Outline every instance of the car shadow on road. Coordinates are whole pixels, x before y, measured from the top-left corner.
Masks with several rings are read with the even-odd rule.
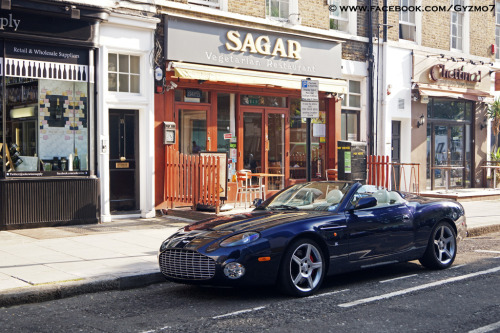
[[[246,301],[268,299],[277,300],[291,298],[289,296],[282,294],[277,286],[232,287],[197,286],[169,283],[168,294],[169,298],[194,300],[198,302],[224,301]],[[334,289],[331,291],[352,288],[358,284],[362,284],[377,282],[381,280],[397,278],[402,276],[421,273],[427,270],[416,261],[412,262],[402,263],[388,265],[365,269],[360,271],[335,275],[325,278],[319,293]]]

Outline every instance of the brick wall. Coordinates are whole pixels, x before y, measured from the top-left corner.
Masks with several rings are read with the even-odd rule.
[[[470,54],[483,57],[488,57],[493,59],[495,55],[491,53],[491,44],[495,44],[495,20],[494,12],[470,12]],[[471,0],[471,5],[479,5],[483,6],[492,4],[490,2],[482,0]]]
[[[244,15],[248,15],[261,18],[265,18],[266,14],[265,8],[266,2],[265,0],[228,0],[228,12],[235,13]]]
[[[451,13],[446,11],[442,12],[435,11],[437,12],[428,12],[422,13],[422,46],[446,50],[450,50],[450,35]],[[431,5],[450,6],[450,1],[448,0],[434,0]]]
[[[300,0],[298,4],[299,6],[299,11],[302,22],[301,24],[304,26],[321,29],[329,30],[329,13],[328,6],[325,0]]]
[[[342,59],[348,60],[359,61],[366,61],[366,56],[368,52],[368,44],[363,42],[353,41],[346,41],[346,42],[342,44]]]

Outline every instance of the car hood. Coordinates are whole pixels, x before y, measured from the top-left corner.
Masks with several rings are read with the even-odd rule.
[[[166,248],[182,248],[195,250],[218,239],[221,239],[238,232],[253,231],[261,232],[261,231],[272,227],[305,219],[310,219],[315,217],[332,216],[332,213],[322,212],[281,212],[256,211],[248,213],[225,216],[221,216],[193,223],[185,227],[184,230],[173,235],[167,240]]]
[[[317,212],[311,212],[289,211],[285,212],[256,211],[252,212],[227,216],[222,216],[198,222],[191,224],[185,228],[186,231],[205,230],[216,231],[220,232],[223,231],[232,232],[230,233],[241,231],[259,231],[279,225],[296,221],[307,218],[312,218],[316,216],[331,215],[331,213]]]

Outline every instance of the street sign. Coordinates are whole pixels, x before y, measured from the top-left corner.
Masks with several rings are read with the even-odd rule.
[[[319,81],[317,80],[301,80],[301,98],[302,100],[311,101],[317,101],[318,99]]]
[[[317,101],[301,101],[301,117],[304,118],[319,118],[319,102]]]
[[[308,80],[301,80],[301,117],[306,119],[306,180],[311,181],[311,122],[311,118],[319,118],[319,103],[318,99],[319,81],[307,79]]]

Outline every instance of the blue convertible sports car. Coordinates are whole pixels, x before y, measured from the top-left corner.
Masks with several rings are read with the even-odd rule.
[[[317,291],[326,275],[366,268],[382,264],[408,261],[418,259],[423,266],[433,269],[443,269],[451,266],[456,256],[458,241],[466,236],[466,222],[463,207],[457,202],[424,198],[416,195],[391,191],[371,185],[346,182],[311,182],[295,185],[283,190],[267,200],[250,213],[217,217],[191,224],[180,230],[162,243],[158,257],[161,271],[168,280],[182,283],[231,286],[265,284],[275,284],[285,293],[297,296],[309,296]]]

